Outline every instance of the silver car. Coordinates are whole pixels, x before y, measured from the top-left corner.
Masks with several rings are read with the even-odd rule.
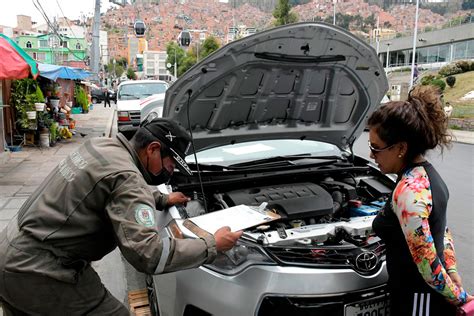
[[[242,204],[256,206],[266,203],[281,216],[280,220],[246,230],[236,246],[230,251],[219,254],[214,262],[196,269],[149,277],[150,296],[155,315],[343,315],[347,316],[388,315],[388,295],[386,291],[385,246],[372,232],[372,221],[388,199],[394,184],[390,178],[384,176],[366,160],[353,154],[352,145],[363,130],[366,117],[380,102],[388,89],[387,78],[374,50],[367,44],[343,29],[322,23],[298,23],[271,29],[230,43],[193,67],[166,91],[162,116],[173,118],[192,131],[194,154],[186,159],[196,173],[192,178],[176,172],[170,185],[161,187],[162,191],[176,190],[193,197],[186,207],[173,207],[159,214],[160,231],[178,238],[196,238],[183,224],[183,220]]]

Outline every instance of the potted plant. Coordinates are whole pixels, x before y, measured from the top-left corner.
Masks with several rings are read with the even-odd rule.
[[[82,108],[83,112],[84,113],[88,113],[89,109],[89,104],[85,90],[81,87],[80,86],[76,86],[75,93],[76,105]]]
[[[44,102],[44,97],[39,87],[38,82],[32,79],[24,79],[20,80],[15,80],[12,85],[11,96],[10,102],[15,106],[18,124],[25,129],[31,129],[35,122],[31,121],[36,119],[36,112],[35,103],[40,103]]]
[[[58,139],[58,123],[56,122],[52,122],[52,123],[49,127],[50,142],[50,146],[52,147],[55,146],[56,143]]]

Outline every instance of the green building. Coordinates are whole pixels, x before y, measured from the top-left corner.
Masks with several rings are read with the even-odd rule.
[[[21,35],[16,38],[16,41],[19,46],[33,58],[40,63],[77,66],[77,64],[85,61],[87,56],[87,44],[85,38],[76,38],[64,36],[59,37],[54,34],[43,34],[41,35]]]

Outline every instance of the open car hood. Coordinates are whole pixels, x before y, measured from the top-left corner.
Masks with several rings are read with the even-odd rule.
[[[388,88],[387,78],[374,49],[350,33],[338,27],[322,23],[298,23],[275,28],[229,43],[191,68],[167,90],[163,110],[163,116],[173,118],[189,130],[188,118],[192,129],[196,151],[223,145],[265,139],[306,139],[323,141],[334,144],[342,149],[346,148],[362,133],[367,116],[378,106]]]

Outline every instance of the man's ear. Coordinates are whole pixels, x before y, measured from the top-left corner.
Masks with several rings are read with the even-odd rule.
[[[159,152],[161,149],[161,143],[157,141],[152,141],[154,142],[149,143],[146,149],[147,154],[151,155],[155,151],[157,150]]]

